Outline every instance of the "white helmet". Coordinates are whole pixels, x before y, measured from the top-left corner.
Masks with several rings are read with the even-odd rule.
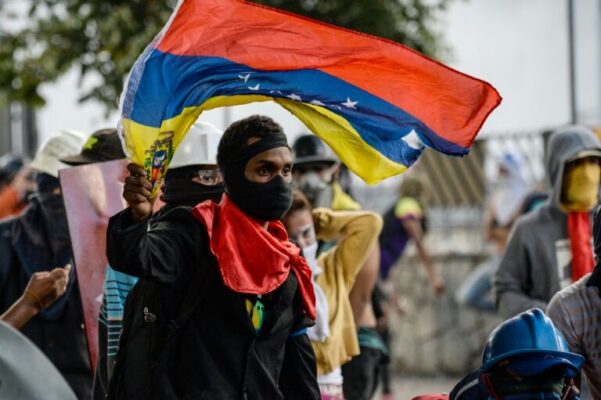
[[[214,126],[206,122],[198,121],[194,123],[176,151],[174,156],[170,164],[170,168],[176,168],[194,165],[217,165],[216,157],[218,145],[222,135],[222,132]]]
[[[76,400],[76,396],[60,373],[45,355],[26,337],[15,329],[0,321],[0,345],[2,349],[0,353],[0,376],[2,380],[0,387],[0,399],[7,399],[31,400],[44,398],[53,399]]]
[[[61,158],[74,154],[79,153],[86,140],[87,135],[81,132],[73,130],[63,130],[57,135],[50,138],[40,146],[30,166],[32,168],[50,175],[54,177],[58,177],[58,170],[69,167],[70,166],[60,161]]]

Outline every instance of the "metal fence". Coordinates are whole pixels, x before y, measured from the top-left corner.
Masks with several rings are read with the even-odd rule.
[[[534,188],[539,189],[545,185],[544,151],[548,131],[536,131],[519,132],[485,136],[475,142],[469,154],[462,158],[449,157],[427,148],[418,161],[406,174],[418,174],[429,184],[431,193],[429,206],[431,223],[435,225],[454,226],[479,225],[488,194],[494,187],[499,161],[504,154],[509,153],[521,161],[522,173]],[[403,178],[401,175],[374,186],[368,186],[358,179],[354,180],[353,193],[366,208],[381,212],[392,206],[397,198],[399,185]]]

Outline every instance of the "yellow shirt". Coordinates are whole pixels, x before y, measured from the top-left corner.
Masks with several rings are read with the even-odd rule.
[[[418,219],[423,218],[423,210],[418,201],[413,198],[409,197],[402,197],[397,203],[395,207],[395,216],[400,219],[411,217]]]
[[[344,192],[340,184],[336,180],[332,185],[333,196],[331,206],[332,210],[341,211],[355,211],[361,209],[361,205],[352,198],[351,196]]]
[[[313,213],[318,239],[325,241],[339,239],[338,244],[328,251],[319,256],[318,263],[323,271],[317,278],[317,282],[323,290],[327,298],[329,310],[329,320],[330,336],[323,342],[312,342],[317,361],[318,376],[331,372],[347,362],[354,356],[359,354],[359,347],[356,328],[349,298],[349,294],[352,288],[357,274],[375,245],[382,227],[382,218],[376,213],[364,211],[334,211],[327,209],[315,209]]]

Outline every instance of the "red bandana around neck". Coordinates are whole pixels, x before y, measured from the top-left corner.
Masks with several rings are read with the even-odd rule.
[[[592,271],[594,267],[594,260],[591,245],[591,232],[592,234],[589,212],[568,212],[568,231],[572,256],[571,269],[571,274],[572,282],[575,282],[585,275]]]
[[[270,221],[266,230],[262,225],[245,214],[224,194],[221,202],[217,204],[211,201],[206,201],[196,206],[193,211],[194,216],[207,227],[210,244],[210,249],[217,259],[223,280],[226,286],[237,292],[261,295],[271,292],[283,284],[288,277],[291,269],[295,273],[307,316],[314,320],[316,315],[315,306],[315,297],[311,275],[311,271],[304,258],[300,256],[300,249],[288,240],[288,236],[281,221]]]

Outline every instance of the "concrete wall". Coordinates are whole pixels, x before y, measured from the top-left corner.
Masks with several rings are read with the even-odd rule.
[[[472,270],[489,256],[482,248],[482,241],[477,230],[470,231],[455,231],[450,235],[440,231],[429,236],[430,248],[437,250],[433,257],[435,266],[441,273],[446,285],[446,292],[440,297],[435,296],[429,286],[418,257],[410,250],[408,255],[399,262],[391,277],[397,291],[404,299],[408,311],[404,314],[394,314],[391,320],[392,334],[391,355],[393,369],[402,373],[419,374],[446,374],[461,375],[480,365],[482,348],[490,332],[502,320],[497,315],[474,311],[458,306],[454,300],[454,293]]]

